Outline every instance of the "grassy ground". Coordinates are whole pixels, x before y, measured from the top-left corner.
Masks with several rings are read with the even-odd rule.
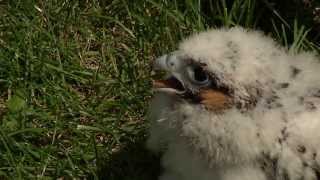
[[[150,63],[156,56],[174,49],[180,39],[192,33],[214,27],[239,25],[263,30],[293,51],[298,51],[302,49],[319,51],[318,43],[320,36],[319,30],[320,18],[316,12],[317,2],[296,1],[287,6],[288,1],[281,1],[281,5],[275,1],[237,0],[227,2],[223,0],[177,0],[173,1],[161,0],[90,0],[0,0],[0,179],[99,179],[134,180],[155,179],[159,171],[159,160],[143,148],[148,122],[144,119],[148,100],[151,96],[151,86]],[[290,6],[290,10],[284,9]]]

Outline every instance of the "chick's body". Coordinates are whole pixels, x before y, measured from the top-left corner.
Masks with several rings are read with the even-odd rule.
[[[320,79],[318,72],[320,68],[320,64],[314,55],[310,53],[293,54],[280,47],[270,38],[265,36],[259,32],[246,30],[241,28],[226,29],[212,30],[194,35],[182,42],[178,50],[163,58],[158,61],[172,62],[177,68],[168,68],[166,64],[160,67],[170,72],[184,87],[185,91],[192,95],[193,99],[181,94],[163,91],[157,92],[150,105],[149,117],[152,121],[148,146],[151,150],[162,153],[162,164],[165,172],[160,176],[161,180],[281,180],[315,180],[320,179]],[[190,80],[199,78],[198,72],[194,66],[201,67],[208,76],[210,83],[202,84]],[[220,107],[222,102],[213,97],[217,92],[224,94],[229,103],[222,109],[215,109],[209,107]],[[209,96],[203,95],[204,90],[216,92]]]

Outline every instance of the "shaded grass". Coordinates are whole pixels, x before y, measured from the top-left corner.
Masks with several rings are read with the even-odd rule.
[[[148,101],[151,96],[151,84],[150,63],[156,56],[175,49],[179,40],[192,33],[213,27],[241,25],[245,27],[262,29],[295,52],[304,49],[320,50],[316,42],[318,34],[314,33],[311,24],[300,24],[298,20],[285,12],[280,12],[277,6],[267,1],[244,0],[222,1],[177,0],[173,1],[159,0],[128,1],[124,0],[102,1],[96,0],[90,1],[24,0],[0,1],[0,163],[0,177],[16,179],[50,178],[103,179],[151,179],[157,176],[159,160],[143,148],[148,123],[144,118]]]

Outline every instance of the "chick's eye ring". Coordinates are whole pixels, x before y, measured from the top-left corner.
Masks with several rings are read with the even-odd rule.
[[[187,73],[190,80],[194,83],[200,85],[207,85],[209,82],[209,77],[208,73],[204,71],[202,67],[197,66],[195,67],[188,67],[187,69]]]

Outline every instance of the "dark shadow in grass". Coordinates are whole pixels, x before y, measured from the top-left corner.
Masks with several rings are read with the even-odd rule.
[[[129,144],[111,156],[110,159],[105,161],[99,171],[99,179],[114,180],[157,180],[160,173],[160,162],[159,158],[146,149],[144,140]]]

